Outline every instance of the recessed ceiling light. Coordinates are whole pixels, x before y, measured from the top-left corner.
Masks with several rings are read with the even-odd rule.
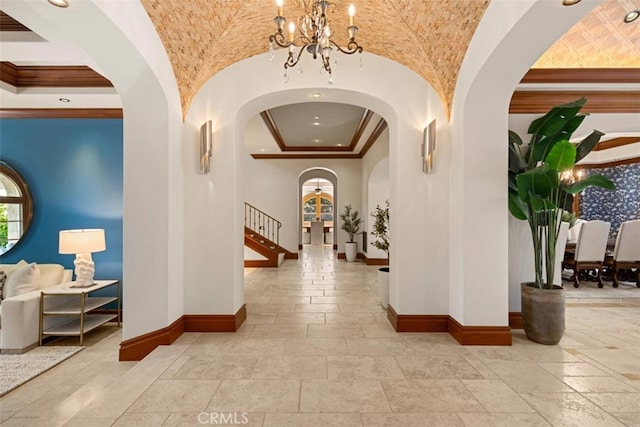
[[[319,119],[319,116],[314,116],[314,119],[317,120]]]
[[[68,103],[70,102],[70,99],[66,98],[59,98],[60,103],[61,102]]]
[[[321,94],[316,92],[317,93],[313,93],[312,96],[313,98],[317,98],[321,97]]]
[[[580,2],[582,0],[562,0],[562,4],[565,6],[571,6],[576,4]]]
[[[318,122],[313,122],[314,127],[315,126],[319,126],[321,124]]]
[[[69,4],[67,0],[48,0],[49,3],[53,5],[58,7],[65,8],[69,6]]]
[[[320,139],[314,139],[313,142],[318,143],[320,142]]]
[[[261,152],[265,152],[267,150],[263,148],[260,149]]]
[[[342,144],[340,143],[335,144],[338,146],[342,146]]]
[[[640,10],[636,10],[629,12],[624,18],[624,22],[626,23],[630,23],[634,21],[640,17]]]

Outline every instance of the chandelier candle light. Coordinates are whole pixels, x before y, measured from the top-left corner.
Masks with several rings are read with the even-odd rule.
[[[273,59],[274,42],[279,47],[288,48],[288,56],[284,65],[285,71],[285,82],[288,81],[287,74],[287,69],[297,65],[304,50],[311,54],[315,60],[319,55],[322,59],[324,70],[330,74],[329,83],[333,83],[331,73],[330,57],[333,47],[345,54],[361,53],[363,49],[355,39],[358,29],[354,24],[355,7],[352,3],[349,8],[349,25],[347,29],[349,37],[349,41],[345,49],[340,46],[331,39],[332,31],[330,27],[330,21],[327,17],[327,13],[336,11],[336,4],[325,0],[297,0],[298,5],[303,9],[304,14],[297,19],[298,34],[296,38],[296,24],[292,20],[288,25],[288,39],[284,34],[283,30],[286,19],[283,15],[283,0],[276,0],[277,8],[277,16],[273,19],[277,26],[277,32],[269,37],[270,42],[269,57]]]

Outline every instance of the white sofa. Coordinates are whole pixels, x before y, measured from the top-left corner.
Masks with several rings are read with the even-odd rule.
[[[16,264],[0,264],[0,268],[7,276],[4,283],[3,298],[0,304],[0,352],[5,353],[23,353],[38,345],[39,341],[39,324],[40,294],[42,289],[49,289],[62,286],[72,280],[72,271],[58,264],[38,264],[21,261]],[[65,319],[56,319],[56,316],[48,316],[44,327],[53,326],[53,322],[58,323]],[[12,285],[10,289],[6,286]]]

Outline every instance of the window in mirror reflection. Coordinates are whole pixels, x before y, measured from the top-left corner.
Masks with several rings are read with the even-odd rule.
[[[13,248],[27,232],[31,223],[33,212],[33,201],[27,184],[18,172],[6,163],[0,160],[0,255],[4,254]]]

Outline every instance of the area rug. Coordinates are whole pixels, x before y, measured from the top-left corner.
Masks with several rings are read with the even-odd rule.
[[[41,347],[37,347],[26,353],[22,354],[0,354],[0,396],[4,395],[10,391],[57,365],[82,350],[85,347],[57,346],[45,346]]]

